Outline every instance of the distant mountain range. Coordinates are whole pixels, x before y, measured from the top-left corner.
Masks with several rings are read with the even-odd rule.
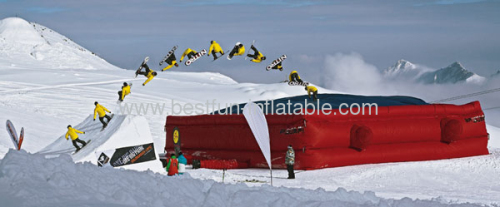
[[[428,84],[451,84],[463,82],[472,83],[480,83],[485,82],[486,78],[476,74],[466,69],[463,65],[458,62],[455,62],[448,66],[437,70],[433,70],[429,68],[415,64],[408,61],[402,59],[402,60],[397,61],[397,63],[384,71],[384,77],[391,79],[405,81],[411,81],[419,83]],[[500,70],[499,72],[496,74],[500,74]]]

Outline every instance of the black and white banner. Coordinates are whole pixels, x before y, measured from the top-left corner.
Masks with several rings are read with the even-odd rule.
[[[111,166],[116,167],[138,163],[156,160],[156,156],[153,143],[146,144],[140,145],[118,148],[113,150],[100,151],[96,151],[97,160],[98,166],[102,167],[105,166]]]

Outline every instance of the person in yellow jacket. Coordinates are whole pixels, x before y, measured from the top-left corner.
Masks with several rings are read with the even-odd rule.
[[[210,45],[209,51],[207,55],[208,56],[210,56],[211,53],[214,57],[214,59],[215,61],[218,57],[217,58],[216,53],[220,53],[222,57],[223,54],[224,56],[224,52],[221,47],[216,41],[212,40],[211,43],[211,47]]]
[[[122,88],[122,90],[118,92],[119,97],[119,101],[122,102],[124,100],[125,96],[131,93],[130,89],[131,89],[132,84],[127,84],[129,83],[124,82]]]
[[[319,98],[317,98],[318,90],[316,87],[312,86],[305,86],[305,89],[308,93],[309,98],[311,98],[311,94],[313,96],[313,100],[315,101]]]
[[[254,52],[254,54],[247,54],[247,56],[253,58],[251,61],[254,62],[259,63],[263,60],[266,60],[266,57],[252,45],[251,44],[251,48]]]
[[[298,74],[298,72],[294,70],[294,71],[291,72],[289,76],[289,81],[292,82],[297,82],[301,83],[303,82]]]
[[[233,49],[231,51],[228,57],[226,58],[229,60],[231,60],[233,56],[240,56],[244,54],[245,53],[245,49],[244,45],[239,42],[237,42]]]
[[[165,62],[168,64],[166,67],[162,69],[162,72],[171,68],[174,66],[177,67],[179,66],[177,62],[176,63],[176,59],[175,54],[171,54],[166,60]]]
[[[73,126],[69,125],[67,126],[68,130],[65,136],[66,140],[70,140],[68,138],[68,136],[71,137],[72,141],[73,144],[76,149],[76,151],[78,151],[82,148],[87,144],[85,141],[79,139],[78,134],[76,133],[84,134],[86,133],[73,128],[71,127]],[[83,145],[81,146],[83,147],[79,147],[77,143],[77,142]]]
[[[145,84],[146,84],[154,78],[157,74],[156,72],[148,67],[145,67],[145,71],[144,72],[140,71],[136,72],[136,76],[138,74],[143,75],[148,78],[147,79],[142,85],[145,86]]]
[[[103,106],[101,105],[96,101],[95,103],[94,118],[94,122],[96,118],[97,113],[99,115],[99,119],[103,125],[103,128],[105,128],[111,119],[111,117],[105,113],[107,112],[111,113],[111,111],[110,111]],[[104,121],[104,118],[108,119],[107,120],[107,122]]]
[[[180,59],[180,62],[182,62],[185,56],[189,57],[187,58],[190,59],[194,56],[195,56],[197,52],[196,51],[191,49],[192,48],[187,48],[182,55]]]

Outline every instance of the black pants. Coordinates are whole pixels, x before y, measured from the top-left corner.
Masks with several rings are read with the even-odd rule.
[[[288,175],[288,179],[295,179],[294,166],[295,165],[287,165]]]
[[[214,60],[217,59],[217,58],[215,50],[212,50],[212,54],[214,58]],[[224,52],[222,51],[218,53],[222,54],[220,55],[224,55]]]
[[[121,99],[123,91],[122,93],[122,91],[118,91],[119,99],[119,101],[124,101]]]
[[[106,118],[108,123],[109,123],[109,122],[111,118],[111,117],[108,116],[110,115],[106,115],[102,117],[99,117],[99,119],[103,125],[104,128],[105,126],[106,128],[107,124],[104,120],[104,118]]]
[[[142,72],[142,70],[135,73],[138,74],[142,75],[147,76],[147,75],[150,71],[150,69],[147,64],[142,65],[141,67],[145,68],[145,72]]]
[[[194,52],[189,52],[191,53],[187,54],[188,59],[190,59],[196,55]]]
[[[259,51],[252,45],[251,44],[251,48],[254,52],[253,56],[252,54],[247,54],[247,56],[252,58],[255,59],[258,57]]]
[[[77,144],[77,142],[83,145],[82,146],[83,148],[86,144],[86,142],[81,140],[78,138],[74,140],[72,140],[72,142],[73,144],[76,149],[79,150],[80,148]]]
[[[235,54],[239,51],[240,47],[239,46],[235,46],[231,51],[229,55],[229,56],[231,59],[234,55]]]
[[[299,77],[297,73],[295,73],[291,75],[291,79],[292,81],[296,81],[302,83],[303,82]]]
[[[319,98],[317,96],[318,92],[316,91],[314,92],[313,92],[312,96],[313,94],[313,100],[315,101]]]

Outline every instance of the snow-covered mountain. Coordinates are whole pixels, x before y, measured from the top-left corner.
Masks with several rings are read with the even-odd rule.
[[[485,78],[467,70],[463,65],[458,62],[455,62],[450,65],[446,67],[433,72],[428,72],[423,74],[419,77],[417,81],[422,83],[429,84],[445,84],[462,82],[475,83],[482,83],[485,79]]]
[[[0,20],[0,66],[6,68],[18,69],[33,68],[33,67],[47,69],[118,69],[117,67],[107,62],[92,52],[75,43],[68,38],[40,24],[29,22],[23,19],[15,17],[11,17]]]
[[[384,77],[392,80],[407,81],[412,81],[420,83],[429,84],[444,84],[464,82],[471,83],[482,83],[485,79],[485,78],[465,69],[463,65],[458,62],[455,62],[448,66],[444,68],[437,70],[433,70],[426,67],[414,64],[406,60],[400,59],[402,60],[398,60],[396,64],[384,70]]]
[[[421,72],[421,70],[417,69],[416,65],[410,62],[403,59],[399,60],[398,60],[396,64],[388,68],[384,71],[384,75],[389,78],[396,79],[404,78],[405,79],[413,79],[418,76]]]

